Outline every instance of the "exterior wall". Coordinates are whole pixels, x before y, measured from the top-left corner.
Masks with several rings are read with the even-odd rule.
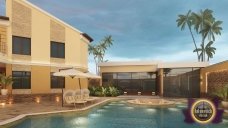
[[[100,67],[100,72],[155,72],[156,70],[156,66],[145,66],[141,65],[143,66],[112,66],[104,67]]]
[[[9,38],[8,44],[10,48],[7,48],[9,52],[8,57],[14,61],[21,61],[21,63],[27,61],[30,63],[39,63],[36,65],[58,65],[64,67],[75,67],[83,71],[88,71],[87,57],[88,59],[88,45],[89,41],[82,36],[80,31],[72,28],[65,24],[60,20],[56,19],[33,6],[29,5],[26,1],[16,0],[6,0],[7,8],[6,14],[9,18],[12,25],[8,34],[8,40]],[[11,56],[12,52],[12,35],[18,36],[27,37],[31,38],[32,45],[31,46],[31,56],[15,55]],[[65,43],[65,59],[51,58],[50,55],[50,41],[54,41],[61,42]]]
[[[50,74],[55,68],[55,73],[58,69],[65,68],[74,67],[82,71],[88,71],[88,48],[89,40],[82,36],[80,31],[68,25],[56,18],[52,16],[40,9],[34,6],[29,4],[29,2],[20,0],[6,0],[6,15],[9,19],[10,25],[5,27],[0,26],[0,34],[3,36],[7,46],[6,52],[7,50],[6,61],[2,62],[6,64],[6,75],[12,75],[12,71],[31,71],[31,89],[24,91],[19,91],[15,90],[15,92],[24,93],[31,93],[35,94],[44,93],[50,93],[54,91],[50,86]],[[26,55],[22,55],[12,54],[12,36],[18,36],[31,38],[31,56]],[[50,55],[50,41],[55,41],[65,43],[65,59],[51,58]],[[78,79],[66,78],[65,83],[65,89],[75,89],[79,88]],[[82,88],[88,88],[88,79],[81,79]],[[1,61],[4,58],[0,55]],[[10,86],[9,89],[13,89]]]
[[[201,74],[200,72],[201,76],[200,75],[201,79],[201,85],[200,87],[201,91],[201,95],[203,95],[207,93],[208,92],[207,87],[208,86],[207,81],[207,77],[209,73],[218,71],[227,70],[228,70],[228,62],[226,59],[226,61],[216,64],[206,67],[201,69]]]
[[[7,54],[7,43],[6,45],[7,41],[7,28],[3,26],[0,25],[0,53]]]
[[[44,15],[40,12],[36,10],[32,10],[32,33],[31,44],[32,42],[31,49],[31,53],[32,61],[42,63],[49,63],[50,61],[50,19],[46,16]]]
[[[40,66],[32,66],[31,75],[31,91],[33,94],[42,93],[49,93],[51,92],[50,85],[50,67]]]

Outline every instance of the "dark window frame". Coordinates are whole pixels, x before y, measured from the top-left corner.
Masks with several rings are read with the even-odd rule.
[[[12,86],[13,89],[31,89],[31,72],[27,71],[12,71],[12,75],[14,82]],[[18,82],[20,83],[18,85],[14,85]],[[25,86],[26,82],[27,84],[29,85]],[[28,79],[28,81],[24,81],[26,80]],[[19,75],[14,74],[16,73]],[[14,80],[17,79],[19,80]]]
[[[51,51],[50,56],[52,58],[56,58],[65,59],[65,43],[61,42],[51,41],[50,53]],[[57,51],[52,51],[56,48]]]
[[[65,80],[66,82],[65,77],[53,76],[53,73],[51,73],[50,77],[50,81],[51,89],[58,89],[65,88]],[[64,85],[61,85],[61,83],[64,83]],[[56,80],[54,83],[53,80]]]
[[[31,57],[31,38],[26,37],[16,36],[13,35],[12,38],[12,54],[26,55],[30,55]],[[26,51],[26,47],[24,46],[29,45],[27,48],[28,48],[28,51]],[[18,40],[16,41],[20,41],[19,42],[15,42],[16,38]],[[17,45],[20,47],[16,48]],[[25,42],[26,39],[28,42]],[[19,43],[16,45],[15,43]]]

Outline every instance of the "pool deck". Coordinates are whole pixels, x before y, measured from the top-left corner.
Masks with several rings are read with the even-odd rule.
[[[65,112],[78,111],[85,110],[93,107],[110,100],[115,99],[126,99],[145,98],[160,98],[157,96],[120,96],[116,98],[108,97],[100,97],[93,103],[88,103],[84,106],[85,105],[77,105],[76,109],[74,106],[75,105],[69,105],[65,104],[63,108],[60,101],[59,103],[56,102],[42,102],[38,103],[34,102],[30,103],[26,102],[11,104],[3,105],[5,106],[0,105],[0,126],[17,120],[27,116],[30,115],[35,115],[53,113]],[[171,98],[165,98],[174,101],[176,102],[174,103],[186,103],[187,101],[187,99],[183,98],[179,99]],[[228,114],[228,110],[224,110],[226,111],[226,114]]]

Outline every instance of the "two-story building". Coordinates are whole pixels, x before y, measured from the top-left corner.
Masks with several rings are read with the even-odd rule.
[[[65,78],[53,76],[52,73],[58,71],[63,68],[72,68],[72,67],[84,72],[88,71],[88,44],[94,40],[90,36],[71,26],[36,6],[26,0],[6,0],[6,12],[5,16],[0,16],[0,72],[10,76],[11,74],[14,79],[14,84],[9,88],[13,94],[33,94],[58,93],[62,87],[68,89],[74,89],[78,88],[78,79]],[[86,88],[88,83],[87,79],[81,79],[82,88]]]

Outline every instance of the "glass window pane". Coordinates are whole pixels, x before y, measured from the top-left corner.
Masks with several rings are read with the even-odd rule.
[[[131,79],[131,73],[118,73],[118,79]]]
[[[28,72],[18,71],[14,71],[13,70],[12,75],[14,81],[13,85],[13,89],[30,89],[31,87],[31,78],[30,74],[32,73]],[[27,73],[27,77],[26,75]]]
[[[57,57],[58,55],[58,47],[56,43],[55,42],[51,42],[51,57]]]
[[[65,44],[61,43],[59,43],[58,48],[58,54],[59,56],[57,57],[61,58],[65,58]]]
[[[12,51],[13,49],[12,53],[15,54],[20,54],[21,52],[21,39],[17,37],[13,36],[12,42],[13,40],[12,47]]]
[[[132,73],[132,79],[140,79],[140,74],[138,73]]]
[[[146,79],[150,78],[150,76],[147,72],[143,72],[141,73],[140,74],[140,79]]]
[[[27,38],[24,38],[23,40],[22,47],[23,45],[23,49],[22,54],[27,55],[31,55],[31,40]]]

